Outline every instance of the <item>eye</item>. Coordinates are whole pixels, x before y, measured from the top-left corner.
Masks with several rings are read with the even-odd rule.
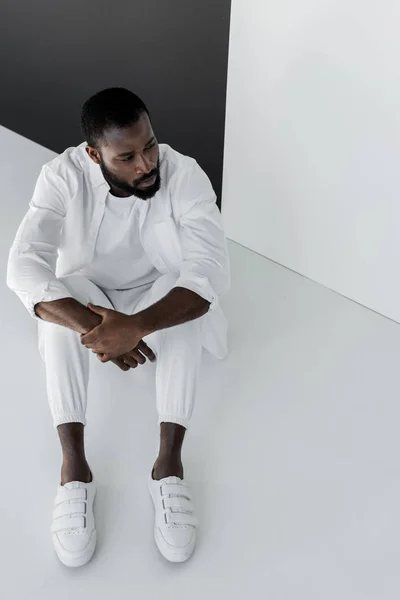
[[[156,142],[155,140],[151,145],[144,149],[146,150],[143,151],[148,152],[150,150],[155,146]],[[128,157],[123,159],[120,159],[121,162],[126,162],[132,160],[133,156],[134,155],[132,155]]]

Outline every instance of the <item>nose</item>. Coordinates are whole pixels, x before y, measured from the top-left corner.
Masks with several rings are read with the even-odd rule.
[[[148,174],[149,173],[154,169],[155,165],[152,161],[147,158],[142,154],[138,154],[136,158],[136,163],[135,168],[138,175],[144,174]]]

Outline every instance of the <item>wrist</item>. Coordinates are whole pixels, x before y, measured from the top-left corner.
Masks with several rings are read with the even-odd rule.
[[[156,330],[152,325],[149,318],[149,314],[146,308],[146,310],[140,312],[130,316],[131,321],[135,332],[138,332],[141,338],[142,338],[152,333]]]

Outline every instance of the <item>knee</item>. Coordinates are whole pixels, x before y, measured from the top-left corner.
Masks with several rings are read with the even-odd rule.
[[[95,284],[82,274],[77,273],[59,277],[59,279],[65,286],[74,298],[79,302],[86,306],[88,302],[108,308],[113,308],[109,300]]]
[[[161,298],[167,294],[175,285],[178,279],[177,275],[173,273],[167,273],[162,275],[154,282],[153,287],[153,292],[155,296]]]

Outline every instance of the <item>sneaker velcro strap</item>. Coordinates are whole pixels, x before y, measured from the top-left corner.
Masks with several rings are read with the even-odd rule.
[[[53,533],[69,529],[82,528],[86,526],[86,520],[84,516],[80,517],[74,517],[70,518],[66,516],[63,516],[58,519],[54,520],[51,529]]]
[[[63,489],[58,492],[56,499],[56,505],[66,501],[79,500],[87,500],[87,488],[77,488],[75,489]]]
[[[173,524],[171,523],[179,524],[197,526],[198,522],[198,519],[192,515],[184,513],[165,513],[166,520],[167,524]]]
[[[65,502],[57,505],[53,512],[53,518],[56,519],[64,516],[73,514],[78,513],[85,514],[86,510],[86,506],[84,502]]]
[[[172,497],[170,498],[163,498],[163,504],[164,508],[180,508],[188,512],[193,511],[193,505],[191,501],[186,498],[182,497]]]
[[[164,484],[162,485],[161,486],[161,492],[163,496],[171,494],[172,495],[176,495],[183,496],[192,501],[192,497],[189,488],[185,486],[177,484]]]

